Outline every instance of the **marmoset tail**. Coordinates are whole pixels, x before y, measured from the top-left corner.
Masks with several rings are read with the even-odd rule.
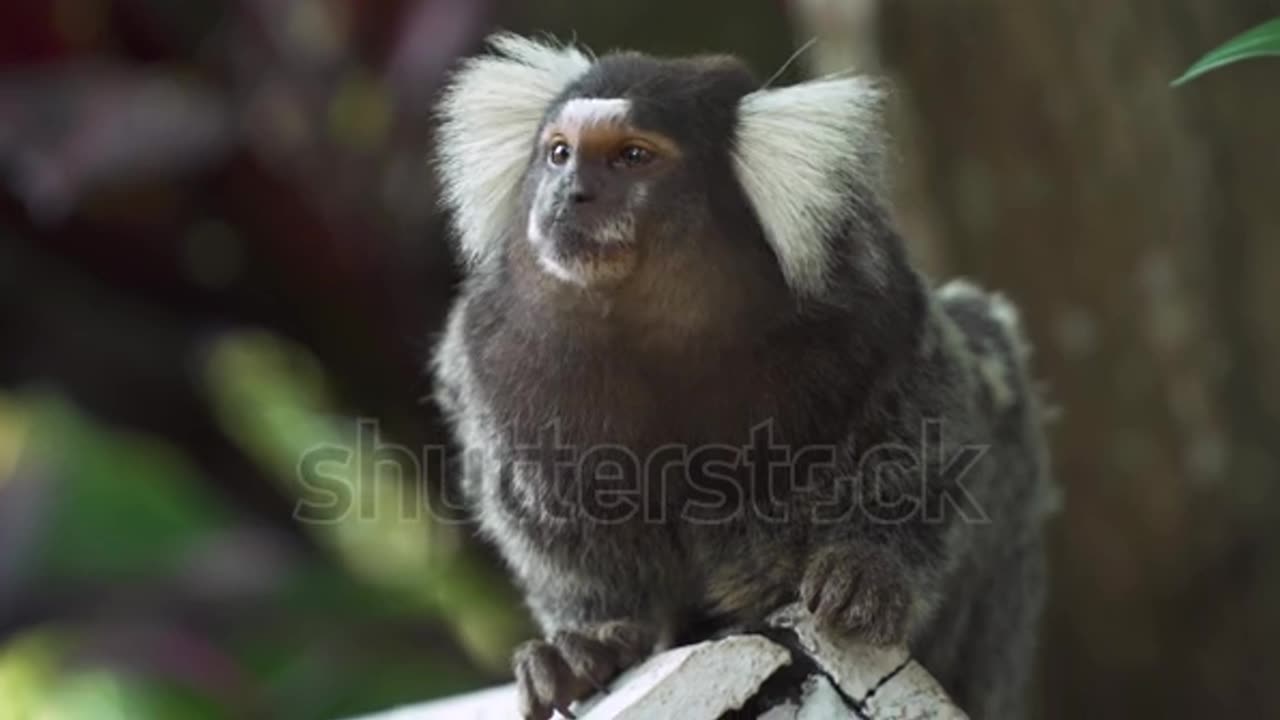
[[[438,396],[464,452],[464,485],[485,534],[505,555],[545,636],[519,648],[513,663],[525,718],[548,718],[654,651],[707,630],[757,622],[779,606],[799,600],[832,635],[854,642],[906,645],[969,713],[979,719],[1021,717],[1044,587],[1042,527],[1051,496],[1040,406],[1028,380],[1027,345],[1011,304],[962,281],[931,289],[911,266],[886,210],[880,87],[867,79],[842,75],[784,87],[763,87],[740,60],[719,55],[666,60],[632,52],[592,57],[580,50],[500,34],[488,54],[465,61],[442,96],[438,161],[466,277],[433,360]]]

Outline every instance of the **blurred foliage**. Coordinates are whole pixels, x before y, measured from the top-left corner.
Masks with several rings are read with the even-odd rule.
[[[1181,85],[1214,70],[1239,61],[1270,56],[1280,56],[1280,17],[1252,29],[1234,38],[1206,55],[1195,63],[1180,77],[1172,84]]]
[[[24,630],[5,648],[0,670],[1,717],[75,717],[239,717],[332,717],[472,686],[485,674],[434,654],[448,644],[431,625],[455,622],[475,655],[497,665],[523,628],[511,625],[511,597],[495,580],[456,569],[456,557],[430,565],[423,515],[395,528],[401,508],[348,513],[374,521],[311,526],[338,551],[337,535],[359,552],[290,553],[266,530],[244,526],[223,502],[208,493],[206,479],[170,447],[154,438],[104,430],[59,399],[34,395],[4,399],[8,419],[4,440],[11,443],[15,414],[28,441],[4,491],[5,511],[37,508],[40,514],[23,518],[36,528],[14,582],[39,589],[44,603],[57,608],[82,593],[93,594],[96,606],[58,624]],[[236,380],[275,392],[275,398],[241,397],[279,420],[277,428],[297,442],[324,422],[278,399],[294,390],[286,377],[256,377],[252,368],[242,366]],[[269,368],[276,357],[247,357],[256,352],[270,355],[281,350],[257,337],[245,347],[228,348],[245,363]],[[388,479],[367,466],[350,474],[351,494]],[[454,585],[477,598],[466,613],[448,601],[460,591],[434,590],[437,585]],[[327,437],[316,433],[308,442],[319,444]]]
[[[427,468],[408,447],[392,457],[380,452],[376,423],[360,422],[349,428],[336,427],[333,418],[309,407],[323,394],[318,366],[296,348],[290,349],[268,334],[251,334],[220,338],[209,355],[209,386],[218,415],[230,435],[265,466],[270,468],[289,496],[300,498],[295,517],[320,545],[334,552],[356,576],[448,619],[463,646],[488,667],[502,667],[510,647],[528,631],[511,610],[515,600],[499,580],[466,559],[456,526],[438,522],[424,487],[412,483]],[[334,448],[344,460],[336,474],[306,463],[309,453]],[[325,505],[308,501],[317,493],[335,500]]]

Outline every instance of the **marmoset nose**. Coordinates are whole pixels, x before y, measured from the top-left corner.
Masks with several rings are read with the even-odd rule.
[[[592,163],[580,163],[577,168],[569,183],[567,197],[570,205],[577,206],[594,203],[598,204],[608,186],[606,177]]]

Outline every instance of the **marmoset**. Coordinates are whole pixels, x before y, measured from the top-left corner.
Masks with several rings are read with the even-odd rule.
[[[544,635],[518,648],[513,660],[523,717],[541,720],[602,688],[618,673],[654,652],[714,628],[750,625],[786,603],[801,602],[830,633],[853,642],[906,646],[975,719],[1021,717],[1045,582],[1042,525],[1052,497],[1039,401],[1028,378],[1028,347],[1012,304],[961,280],[932,289],[910,263],[887,212],[881,86],[866,78],[844,74],[783,87],[763,86],[743,62],[727,55],[667,59],[626,51],[596,57],[577,48],[502,33],[490,39],[491,52],[463,61],[442,94],[437,155],[444,197],[467,273],[432,360],[437,397],[463,450],[463,483],[484,534],[501,549]]]

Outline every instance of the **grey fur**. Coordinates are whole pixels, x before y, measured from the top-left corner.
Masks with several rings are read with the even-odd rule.
[[[759,87],[739,63],[721,58],[663,61],[637,55],[603,56],[560,97],[628,97],[638,109],[635,121],[676,137],[686,149],[683,164],[648,193],[658,212],[638,216],[636,234],[648,251],[637,275],[608,290],[567,286],[538,269],[525,238],[526,216],[544,170],[532,135],[520,208],[494,208],[506,231],[498,261],[472,266],[433,360],[438,398],[466,455],[464,482],[484,532],[510,564],[547,639],[522,647],[516,659],[526,717],[541,718],[592,689],[584,667],[611,675],[657,646],[689,640],[720,627],[754,623],[783,603],[801,598],[834,630],[872,643],[906,642],[973,718],[1021,718],[1045,584],[1042,525],[1052,497],[1039,403],[1028,378],[1027,343],[1007,302],[965,283],[932,292],[909,264],[877,194],[850,182],[846,201],[827,236],[810,238],[826,255],[827,281],[819,288],[792,288],[733,169],[731,143],[739,98]],[[832,448],[834,466],[790,464],[765,474],[706,462],[761,438],[767,431],[778,448]],[[620,475],[609,460],[658,457],[675,446],[702,450],[662,470],[657,462]],[[585,460],[573,468],[550,466],[544,440],[550,428]],[[987,451],[960,477],[942,471],[955,454],[979,445]],[[934,440],[921,468],[894,466],[894,445],[917,449]],[[591,494],[608,487],[636,500],[626,508]]]

